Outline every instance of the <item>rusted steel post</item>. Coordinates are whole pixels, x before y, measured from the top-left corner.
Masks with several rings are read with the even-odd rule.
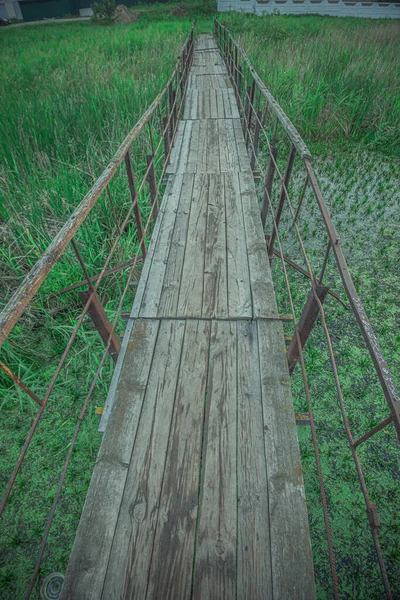
[[[229,67],[230,75],[233,82],[234,80],[234,73],[233,69],[234,59],[233,50],[232,39],[230,36],[229,41]]]
[[[307,340],[311,332],[320,311],[320,306],[316,298],[313,290],[311,290],[308,297],[297,326],[299,333],[301,348],[305,346]],[[297,336],[294,336],[287,350],[287,358],[289,369],[289,373],[292,374],[300,355],[300,349],[298,343]],[[328,288],[317,284],[315,288],[315,291],[322,305],[328,292]]]
[[[297,221],[302,205],[308,185],[309,179],[307,174],[305,181],[302,191],[301,197],[300,197],[298,205],[294,218],[294,223]]]
[[[238,106],[240,105],[238,88],[239,78],[239,73],[238,69],[239,63],[239,55],[237,47],[235,45],[234,64],[234,73],[235,89],[237,102]]]
[[[271,195],[275,170],[276,161],[278,152],[275,140],[273,140],[271,145],[270,152],[270,158],[265,179],[264,186],[264,192],[261,213],[261,218],[263,227],[264,229],[268,211],[269,203],[270,198],[271,200]]]
[[[164,147],[166,164],[168,165],[170,162],[169,150],[170,150],[169,132],[168,123],[168,118],[164,117],[162,121],[162,125],[164,133],[163,138],[164,136]]]
[[[273,226],[271,235],[269,239],[268,253],[270,261],[271,261],[273,254],[273,249],[274,243],[276,236],[276,232],[275,227],[278,228],[281,216],[289,182],[294,162],[295,157],[296,149],[294,145],[292,145],[289,154],[288,161],[284,177],[280,196],[277,210],[275,216],[275,222]]]
[[[251,124],[253,112],[255,110],[254,106],[255,88],[255,81],[253,78],[252,84],[250,88],[249,107],[247,121],[247,128],[245,141],[246,143],[246,148],[248,148],[249,139],[250,135],[251,128]]]
[[[250,86],[246,86],[245,97],[244,117],[243,126],[243,131],[247,140],[247,132],[249,115],[250,105],[250,98],[251,88]]]
[[[136,192],[136,185],[129,150],[125,156],[125,162],[130,193],[132,202],[134,205],[134,212],[135,218],[138,234],[139,241],[140,241],[143,259],[145,259],[147,252],[147,250],[143,232],[142,220],[141,215],[140,208]]]
[[[319,280],[319,284],[322,285],[322,283],[326,268],[331,248],[331,244],[330,240],[329,240],[326,251],[323,264],[320,275]]]
[[[169,106],[169,134],[170,144],[172,144],[173,136],[174,125],[173,121],[174,117],[173,112],[173,89],[172,80],[171,82],[168,90]]]
[[[175,136],[177,120],[177,92],[173,88],[172,93],[172,134],[171,141],[173,145],[173,143]]]
[[[257,115],[255,126],[253,143],[252,148],[251,161],[250,159],[251,170],[254,171],[254,170],[258,148],[259,140],[259,136],[262,123],[261,122],[262,117],[262,113],[261,111],[257,111],[256,115]]]
[[[237,70],[238,76],[238,102],[239,110],[241,107],[241,98],[242,80],[242,70],[241,65],[238,64],[238,72]]]
[[[146,158],[148,170],[149,170],[148,175],[149,186],[150,188],[151,203],[153,206],[153,214],[154,222],[157,218],[158,212],[158,205],[157,192],[155,172],[154,165],[154,155],[148,155]]]
[[[95,327],[99,333],[105,345],[107,345],[110,338],[109,352],[114,362],[117,361],[121,346],[117,336],[114,331],[104,309],[96,292],[88,290],[82,290],[77,293],[85,306],[91,296],[91,302],[88,309],[88,313],[92,320]]]
[[[31,397],[39,406],[43,406],[43,401],[22,381],[14,374],[12,370],[8,367],[4,363],[0,362],[0,369],[7,374],[10,379]]]

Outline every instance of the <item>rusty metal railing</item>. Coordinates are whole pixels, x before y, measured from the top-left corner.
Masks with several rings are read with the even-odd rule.
[[[92,381],[88,387],[70,443],[62,472],[45,528],[34,571],[29,583],[26,598],[30,597],[36,581],[55,512],[81,423],[108,353],[115,362],[121,346],[116,330],[125,298],[134,279],[138,277],[138,266],[147,254],[147,243],[159,210],[159,201],[166,184],[166,173],[175,136],[186,93],[189,71],[193,60],[194,38],[194,23],[182,47],[174,69],[167,83],[124,140],[103,172],[55,237],[52,242],[12,296],[0,315],[0,349],[18,325],[21,329],[18,333],[20,338],[24,337],[24,324],[20,321],[28,309],[35,314],[32,304],[55,266],[64,260],[67,269],[75,256],[75,264],[81,265],[83,280],[51,295],[68,294],[72,302],[78,302],[76,289],[83,306],[44,394],[41,398],[4,362],[0,360],[0,370],[38,405],[38,409],[12,472],[0,503],[0,516],[5,509],[20,469],[49,400],[79,332],[88,314],[103,340],[105,348]],[[104,262],[98,274],[90,276],[88,264],[84,257],[86,247],[84,235],[80,240],[79,235],[88,224],[90,215],[95,207],[101,211],[94,219],[97,223],[104,213],[112,222],[112,235]],[[106,278],[117,273],[124,274],[123,289],[118,291],[117,306],[114,319],[110,322],[100,296],[103,289],[107,298],[112,294],[112,286],[104,286]],[[132,249],[124,247],[127,234],[136,241],[137,251],[132,258]],[[120,203],[116,203],[110,186],[112,182],[118,183]],[[130,259],[112,266],[112,261],[130,251]],[[123,193],[121,181],[125,181]],[[102,197],[102,206],[98,205]]]
[[[357,451],[358,447],[391,422],[400,440],[400,399],[388,367],[349,272],[340,242],[321,192],[312,164],[310,151],[293,125],[262,82],[244,51],[226,28],[215,18],[215,36],[226,63],[239,107],[245,140],[261,199],[260,215],[264,228],[271,227],[265,238],[271,263],[278,256],[294,329],[287,353],[289,371],[293,374],[296,364],[300,364],[304,391],[307,403],[324,516],[334,596],[339,599],[339,584],[328,507],[310,391],[303,349],[317,319],[321,322],[329,354],[333,377],[345,431],[365,502],[367,517],[374,543],[386,597],[393,598],[378,535],[379,522],[377,508],[371,501]],[[344,293],[363,337],[387,404],[389,414],[383,421],[360,437],[354,440],[347,413],[324,304],[328,294],[346,306],[337,290],[323,285],[329,267],[329,277]],[[318,208],[326,249],[320,253],[323,260],[317,276],[301,233],[300,214],[307,193]],[[289,268],[303,275],[310,286],[301,303],[294,297],[289,275]],[[291,251],[295,241],[300,251],[303,267],[284,254],[283,245],[289,241]],[[294,175],[298,181],[303,180],[298,201],[295,205],[292,182]],[[335,263],[329,262],[330,254],[334,255]]]

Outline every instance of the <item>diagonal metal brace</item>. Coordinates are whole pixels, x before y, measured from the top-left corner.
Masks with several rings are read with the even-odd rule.
[[[298,324],[297,326],[299,333],[301,348],[303,348],[311,332],[320,311],[320,306],[312,289],[309,294]],[[287,357],[289,369],[289,373],[292,374],[300,355],[300,348],[299,348],[297,335],[294,335],[287,351]],[[323,303],[328,292],[328,288],[320,285],[315,285],[315,291],[321,303]]]
[[[77,292],[85,306],[91,296],[91,302],[88,309],[88,313],[92,320],[95,327],[99,333],[106,347],[110,337],[109,352],[115,363],[117,361],[121,345],[119,340],[111,324],[96,292],[88,290],[82,290]]]

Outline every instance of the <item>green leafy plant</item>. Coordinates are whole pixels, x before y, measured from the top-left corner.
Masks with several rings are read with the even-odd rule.
[[[93,11],[94,15],[94,20],[99,21],[102,23],[109,25],[113,23],[115,19],[116,15],[116,5],[115,0],[100,0],[100,2],[95,2],[92,6]]]

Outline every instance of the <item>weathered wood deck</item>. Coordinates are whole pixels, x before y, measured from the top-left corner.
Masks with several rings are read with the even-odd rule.
[[[315,599],[314,577],[302,475],[282,327],[279,321],[255,189],[235,99],[222,59],[211,36],[198,37],[185,108],[169,170],[169,181],[145,264],[103,418],[103,425],[108,421],[77,534],[63,588],[62,600],[105,599],[244,599]]]

